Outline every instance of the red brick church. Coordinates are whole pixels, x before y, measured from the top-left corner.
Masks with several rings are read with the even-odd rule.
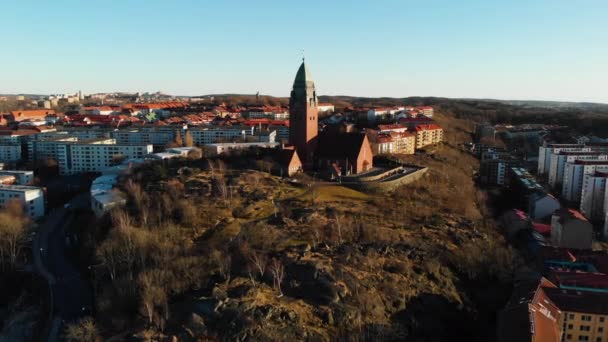
[[[290,98],[290,123],[289,142],[295,149],[302,162],[304,170],[315,170],[323,173],[325,172],[335,175],[349,175],[367,171],[373,167],[373,156],[370,144],[365,134],[355,133],[318,132],[318,100],[314,82],[304,60],[296,74]]]

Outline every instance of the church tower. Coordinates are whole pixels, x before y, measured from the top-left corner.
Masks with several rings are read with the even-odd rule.
[[[291,93],[290,100],[290,114],[289,143],[294,146],[305,168],[310,169],[314,161],[314,154],[316,151],[318,136],[318,101],[316,93],[315,86],[310,73],[303,59],[303,61],[297,72]]]

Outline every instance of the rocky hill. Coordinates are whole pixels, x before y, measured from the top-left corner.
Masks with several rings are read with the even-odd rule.
[[[122,188],[129,198],[128,207],[100,221],[91,220],[80,232],[83,245],[81,259],[97,264],[90,275],[97,294],[97,311],[93,319],[74,324],[69,331],[75,337],[89,332],[88,338],[192,341],[209,340],[411,340],[440,341],[457,336],[469,341],[493,340],[495,311],[502,307],[510,292],[512,269],[519,260],[497,232],[485,208],[485,196],[476,189],[472,177],[478,166],[476,160],[461,148],[461,144],[469,139],[472,123],[440,114],[436,118],[446,129],[446,143],[430,149],[422,156],[402,156],[409,162],[427,166],[431,169],[422,180],[386,194],[363,193],[333,184],[315,184],[305,175],[296,182],[290,182],[257,170],[237,168],[234,161],[217,159],[183,160],[140,169],[122,182]]]

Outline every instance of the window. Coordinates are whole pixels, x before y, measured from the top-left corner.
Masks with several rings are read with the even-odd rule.
[[[598,327],[598,332],[603,332],[603,327]]]
[[[572,335],[571,334],[567,334],[566,337],[567,340],[571,340],[572,339]]]
[[[602,322],[603,323],[605,319],[604,316],[600,316],[602,317],[599,317],[599,322]]]
[[[568,328],[569,330],[573,329],[573,324],[568,324]]]
[[[596,340],[596,342],[602,342],[602,338],[601,337],[597,337]]]
[[[587,341],[589,340],[589,336],[581,335],[580,335],[578,339],[580,341]]]
[[[580,327],[581,332],[582,331],[590,331],[590,326],[582,325]]]

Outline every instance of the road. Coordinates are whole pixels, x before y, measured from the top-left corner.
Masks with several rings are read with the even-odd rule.
[[[47,337],[47,341],[56,341],[64,322],[72,321],[90,313],[93,303],[92,289],[66,255],[65,234],[65,229],[73,219],[73,209],[86,207],[88,202],[88,194],[80,194],[69,202],[69,208],[62,207],[51,211],[40,224],[38,233],[33,241],[33,253],[36,269],[47,281],[51,290],[52,309]]]

